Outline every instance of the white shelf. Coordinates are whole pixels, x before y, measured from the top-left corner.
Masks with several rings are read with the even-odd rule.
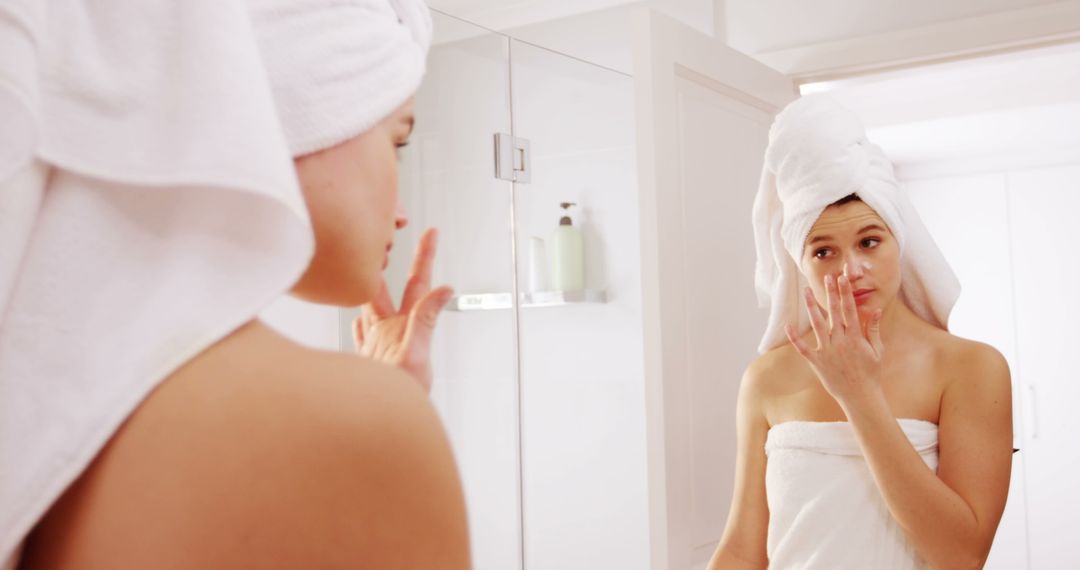
[[[607,302],[606,292],[595,290],[576,290],[574,291],[550,291],[522,293],[520,305],[523,308],[561,306],[575,304],[602,304]],[[497,310],[512,308],[513,293],[488,293],[486,294],[472,294],[456,296],[448,305],[446,310],[459,311]]]

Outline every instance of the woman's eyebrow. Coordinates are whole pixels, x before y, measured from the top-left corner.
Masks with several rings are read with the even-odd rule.
[[[415,117],[409,115],[404,121],[408,126],[408,131],[407,136],[411,136],[415,125]]]
[[[866,226],[860,229],[856,234],[859,235],[874,230],[882,232],[888,231],[880,225],[875,223]],[[807,246],[821,241],[827,241],[833,239],[831,235],[824,234],[820,234],[813,237],[807,241]]]

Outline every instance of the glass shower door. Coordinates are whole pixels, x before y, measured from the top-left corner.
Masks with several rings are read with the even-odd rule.
[[[513,292],[512,184],[494,177],[493,134],[510,132],[508,38],[437,12],[433,14],[435,39],[428,58],[428,71],[416,98],[416,126],[409,145],[400,152],[400,202],[410,221],[396,236],[394,253],[385,276],[393,295],[404,290],[416,244],[425,227],[437,227],[440,233],[432,285],[450,284],[458,294]],[[431,396],[451,440],[466,495],[474,567],[478,570],[512,570],[521,568],[521,537],[517,376],[518,370],[515,311],[446,311],[440,316],[432,348],[434,378]],[[358,310],[342,311],[340,328],[343,345],[350,336],[349,327]]]
[[[510,42],[514,135],[529,140],[530,183],[515,183],[518,282],[536,302],[523,304],[519,315],[521,372],[523,483],[524,557],[526,570],[647,569],[650,564],[645,444],[645,404],[642,344],[640,241],[633,80],[627,75],[516,40]],[[560,224],[562,202],[573,202],[569,215],[583,238],[584,291],[560,291],[554,282],[539,283],[530,272],[548,265],[547,277],[554,276],[552,233]],[[530,259],[535,238],[543,240],[548,259]],[[526,289],[541,285],[539,294]]]

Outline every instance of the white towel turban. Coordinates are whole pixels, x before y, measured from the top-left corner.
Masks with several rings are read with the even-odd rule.
[[[424,72],[426,56],[432,37],[432,23],[426,5],[420,0],[251,0],[253,24],[260,43],[278,111],[291,152],[295,157],[328,148],[362,133],[388,115],[417,90]]]
[[[959,283],[896,179],[890,162],[880,148],[867,140],[864,129],[857,116],[823,93],[799,98],[777,115],[770,131],[761,180],[753,209],[753,222],[757,255],[755,282],[760,306],[770,308],[768,323],[758,351],[763,353],[787,342],[783,327],[790,322],[801,334],[809,330],[809,321],[800,299],[806,281],[800,270],[804,242],[817,219],[827,206],[850,194],[856,194],[883,219],[899,243],[901,254],[901,298],[921,319],[947,330],[948,317],[960,291]]]
[[[297,282],[313,253],[313,236],[292,161],[293,154],[329,146],[361,132],[400,105],[418,84],[431,25],[421,1],[399,2],[402,25],[389,0],[362,2],[276,2],[268,13],[239,0],[145,0],[115,3],[94,0],[0,0],[0,569],[15,566],[20,541],[150,391],[177,368],[250,319]],[[275,43],[262,54],[252,21],[264,23],[272,16]]]

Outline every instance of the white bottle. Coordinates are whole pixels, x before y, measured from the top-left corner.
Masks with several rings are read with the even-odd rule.
[[[529,242],[530,248],[528,283],[528,291],[533,293],[547,291],[548,289],[547,278],[548,260],[545,251],[545,244],[544,240],[538,237],[531,237]]]
[[[569,208],[577,204],[564,202],[559,205],[566,211],[564,216],[560,219],[559,227],[553,232],[549,241],[551,245],[550,250],[551,265],[550,278],[551,288],[558,291],[574,291],[584,289],[584,268],[583,239],[580,230],[573,226],[569,213]]]

